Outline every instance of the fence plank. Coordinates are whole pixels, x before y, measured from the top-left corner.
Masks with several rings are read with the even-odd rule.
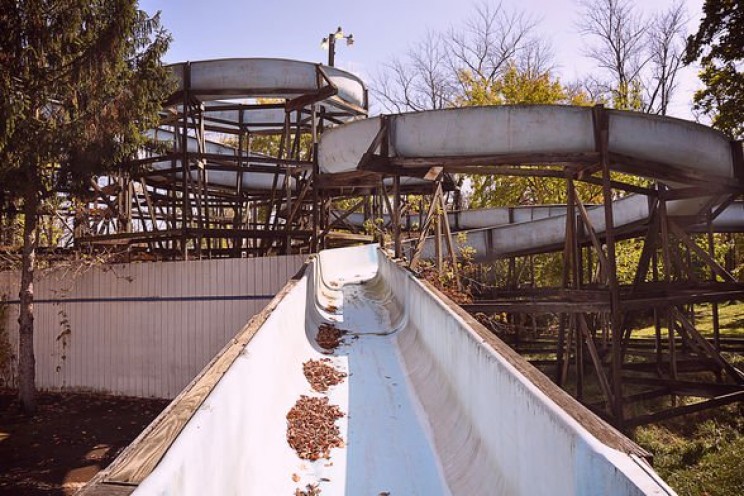
[[[35,350],[37,357],[37,387],[46,390],[90,390],[130,396],[173,398],[252,316],[260,311],[305,261],[304,254],[284,257],[173,262],[154,262],[95,267],[74,275],[68,270],[37,275],[35,313]],[[3,323],[11,349],[17,357],[18,272],[0,272],[0,296],[8,300]],[[17,385],[17,364],[13,362],[0,367],[0,385]],[[70,335],[57,339],[64,330],[63,319],[69,320]]]

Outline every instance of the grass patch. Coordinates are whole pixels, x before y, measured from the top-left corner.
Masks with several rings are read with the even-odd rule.
[[[744,302],[738,302],[734,303],[726,303],[718,305],[719,319],[719,331],[721,337],[744,337]],[[712,304],[699,304],[695,306],[695,325],[697,330],[703,335],[708,336],[712,336],[713,332],[712,315]],[[633,337],[653,337],[655,332],[653,322],[649,322],[647,326],[641,328],[633,331]],[[666,324],[662,318],[662,329]]]
[[[723,496],[744,494],[744,472],[742,465],[744,454],[744,404],[735,404],[666,421],[658,424],[639,427],[633,431],[632,436],[637,443],[654,455],[654,468],[664,480],[682,496],[694,495]]]

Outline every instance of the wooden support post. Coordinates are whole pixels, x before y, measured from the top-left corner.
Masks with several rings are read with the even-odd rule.
[[[713,302],[711,306],[714,347],[718,353],[720,351],[720,331],[719,310],[717,302]],[[712,225],[712,217],[710,214],[707,218],[707,230],[708,252],[711,259],[715,259],[715,252],[714,239]],[[711,282],[716,280],[716,273],[712,266],[710,269]]]
[[[556,354],[556,358],[555,381],[558,386],[563,387],[563,369],[565,357],[566,318],[566,314],[558,314],[559,324]]]
[[[612,374],[614,403],[612,409],[615,422],[618,427],[622,427],[623,421],[622,380],[622,340],[619,292],[616,269],[616,256],[613,209],[613,197],[612,197],[608,150],[609,142],[609,116],[602,106],[595,106],[593,112],[597,150],[600,156],[600,163],[602,174],[602,186],[605,220],[605,242],[607,249],[607,278],[610,295],[610,315],[612,338]]]
[[[573,349],[573,343],[576,325],[575,313],[566,316],[567,321],[568,323],[566,333],[567,331],[567,343],[565,347],[566,353],[561,372],[561,385],[566,385],[571,361],[571,356]]]
[[[237,159],[238,169],[236,175],[236,196],[234,208],[233,229],[237,229],[241,228],[242,220],[244,216],[243,207],[243,175],[242,167],[244,163],[243,159],[244,151],[246,147],[246,131],[244,125],[244,109],[238,110],[238,142]],[[241,257],[242,249],[243,239],[237,236],[233,237],[233,254],[237,257]],[[250,153],[246,155],[250,158]]]
[[[311,253],[318,253],[320,228],[319,221],[319,177],[318,146],[317,106],[314,103],[311,107],[311,126],[313,163],[312,176],[311,178],[313,191],[312,196],[312,225],[313,233],[311,241]]]
[[[438,213],[434,221],[435,223],[436,234],[435,235],[435,250],[436,264],[437,270],[440,276],[441,276],[443,268],[443,263],[442,242],[442,232],[441,217]]]
[[[576,354],[576,396],[579,401],[583,401],[584,377],[584,367],[583,348],[584,346],[583,341],[580,336],[581,333],[577,329],[575,356]]]
[[[601,389],[609,406],[614,404],[612,388],[608,379],[601,359],[595,345],[592,334],[590,331],[584,314],[578,314],[578,320],[579,328],[590,355],[591,360],[594,366]]]
[[[400,175],[397,174],[393,176],[393,210],[391,213],[393,224],[394,250],[395,258],[399,259],[402,257],[401,230],[400,212],[401,208],[400,195]]]
[[[562,282],[564,288],[576,288],[576,276],[575,249],[578,244],[576,238],[575,190],[573,181],[570,177],[566,179],[567,195],[567,207],[563,260],[563,278]]]
[[[201,221],[201,225],[207,228],[211,228],[210,217],[209,196],[207,191],[208,175],[208,171],[206,165],[206,160],[199,160],[197,172],[199,180],[199,190],[197,194],[198,201],[203,219]],[[202,101],[198,107],[198,121],[195,126],[197,142],[197,148],[200,153],[206,153],[206,140],[204,122],[204,104]],[[211,259],[211,251],[213,242],[219,241],[206,238],[207,256]],[[200,235],[198,244],[202,245],[202,239]],[[201,258],[201,252],[199,254]]]
[[[182,222],[181,245],[182,256],[184,260],[188,260],[188,226],[191,215],[189,184],[191,180],[191,174],[189,165],[188,150],[188,114],[190,106],[190,97],[189,93],[191,76],[191,67],[189,61],[184,64],[183,79],[183,86],[182,115],[180,143],[181,147],[182,191]]]
[[[653,312],[655,348],[655,354],[657,369],[657,373],[660,377],[662,373],[662,347],[663,349],[661,334],[661,326],[658,309],[654,307]],[[655,282],[659,280],[658,265],[658,256],[655,247],[652,253],[652,273],[653,281]]]
[[[436,182],[434,188],[434,194],[433,194],[426,218],[421,226],[418,240],[411,257],[410,268],[414,270],[417,268],[429,228],[432,222],[436,222],[437,210],[439,203],[439,196],[441,193],[441,182]]]
[[[462,286],[458,268],[457,265],[457,256],[454,245],[452,241],[452,234],[450,228],[449,220],[444,197],[440,190],[439,198],[440,200],[440,216],[444,229],[445,242],[446,242],[449,254],[456,285],[458,290],[462,290]]]
[[[665,200],[660,200],[659,205],[660,224],[661,228],[662,254],[664,270],[664,279],[668,284],[672,279],[672,266],[669,233],[669,224]],[[677,379],[676,345],[675,334],[675,325],[671,307],[665,309],[668,331],[669,372],[672,379]]]
[[[422,194],[419,198],[419,210],[418,214],[419,219],[418,224],[420,230],[422,229],[425,221],[424,216],[424,197]]]

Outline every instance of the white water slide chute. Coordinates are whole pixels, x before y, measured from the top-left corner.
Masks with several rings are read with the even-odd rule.
[[[450,170],[478,173],[478,165],[498,164],[489,171],[498,173],[498,166],[526,165],[577,164],[577,171],[590,171],[599,161],[596,108],[534,105],[465,108],[387,116],[363,120],[335,128],[325,133],[320,145],[320,168],[329,173],[344,173],[369,160],[370,153],[386,167],[396,167],[403,174],[419,169],[451,164]],[[628,112],[602,109],[600,115],[606,119],[607,157],[613,170],[661,181],[671,190],[705,186],[713,193],[666,202],[669,216],[689,218],[709,213],[727,197],[740,193],[744,177],[741,142],[732,142],[721,133],[707,127],[678,119]],[[565,212],[544,211],[524,222],[504,221],[496,209],[491,223],[484,216],[487,212],[460,213],[464,222],[479,227],[466,233],[466,244],[475,249],[478,260],[560,249],[565,237]],[[613,202],[613,227],[621,232],[635,232],[648,221],[650,207],[648,198],[641,195],[631,195]],[[722,214],[726,225],[744,225],[740,205],[733,205]],[[595,230],[599,233],[605,232],[604,207],[595,207],[588,212]],[[423,257],[433,257],[434,241],[429,240],[423,250]],[[381,151],[382,135],[386,144],[386,152]]]
[[[253,318],[131,446],[81,493],[90,496],[115,488],[119,494],[164,495],[238,494],[257,495],[301,494],[308,486],[325,495],[669,495],[674,493],[651,469],[644,451],[567,394],[446,297],[373,245],[319,252],[262,313]],[[741,205],[730,202],[741,193],[744,177],[741,145],[708,128],[681,120],[594,108],[559,106],[519,106],[455,109],[352,120],[324,130],[318,145],[317,166],[326,178],[340,177],[339,187],[356,174],[402,176],[422,185],[443,171],[475,173],[546,165],[563,178],[566,170],[581,180],[603,171],[606,189],[610,169],[657,180],[663,185],[656,194],[672,218],[689,223],[715,215],[738,230],[744,222]],[[466,241],[483,259],[559,249],[566,236],[566,212],[559,209],[532,212],[529,219],[472,218]],[[287,414],[302,396],[325,397],[345,414],[337,423],[343,443],[315,462],[300,458],[287,442]],[[190,81],[194,94],[210,100],[244,94],[253,84],[265,91],[263,79],[240,62],[214,62],[181,70],[182,81]],[[651,213],[648,197],[637,193],[589,210],[588,217],[598,235],[608,230],[608,216],[616,233],[639,233]],[[320,325],[333,324],[347,332],[330,358],[332,366],[348,375],[326,393],[314,392],[303,373],[303,364],[326,356],[316,340]],[[357,87],[342,74],[331,99],[339,108],[361,98]],[[211,160],[232,150],[209,143]],[[234,174],[218,180],[224,186],[240,177]],[[235,124],[223,115],[211,124]],[[318,76],[318,67],[311,66],[305,77]],[[424,255],[431,254],[432,244],[424,245]],[[268,65],[274,81],[280,76]],[[296,83],[288,74],[287,88]]]
[[[326,251],[311,261],[302,275],[289,283],[263,314],[253,319],[151,426],[99,478],[96,488],[127,487],[137,495],[290,494],[315,483],[323,495],[395,494],[416,495],[596,495],[673,494],[642,458],[645,452],[567,395],[460,309],[370,245]],[[333,366],[349,374],[345,381],[327,393],[331,403],[339,406],[346,415],[338,422],[345,445],[316,462],[300,459],[287,443],[287,413],[302,395],[322,396],[311,389],[303,373],[302,363],[324,357],[315,341],[319,325],[329,321],[349,331],[331,358]]]

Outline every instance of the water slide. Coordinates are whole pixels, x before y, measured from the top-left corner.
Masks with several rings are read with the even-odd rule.
[[[148,429],[89,488],[128,487],[137,495],[190,495],[217,494],[279,495],[315,487],[323,495],[595,495],[674,494],[643,459],[644,452],[553,384],[477,322],[372,245],[325,251],[311,259],[303,273],[290,282],[261,315],[255,317]],[[301,458],[288,443],[288,414],[303,396],[326,399],[344,415],[334,422],[342,441],[317,460]],[[303,363],[325,359],[346,377],[326,392],[314,391],[303,371]],[[320,346],[319,328],[328,322],[345,331],[332,353]]]
[[[366,112],[366,86],[357,76],[337,68],[303,61],[269,58],[233,58],[179,63],[168,66],[173,74],[177,93],[187,88],[189,96],[203,106],[202,124],[213,135],[236,132],[241,126],[253,132],[282,132],[286,115],[284,108],[249,107],[238,108],[235,103],[246,104],[261,99],[292,99],[317,96],[318,105],[324,106],[336,121],[343,122],[352,118],[347,109]],[[192,153],[203,153],[235,157],[239,154],[236,148],[214,141],[204,140],[202,150],[196,138],[192,134],[188,139],[187,150]],[[243,189],[270,191],[274,185],[274,171],[261,172],[250,171],[242,173]],[[238,172],[207,167],[206,185],[226,189],[237,189]],[[147,134],[173,152],[180,150],[180,135],[174,134],[171,127],[162,127]],[[154,171],[167,171],[180,166],[180,158],[152,162],[151,167]],[[184,104],[175,103],[162,111],[166,121],[182,113]],[[292,112],[289,117],[292,125],[297,125],[308,116]],[[163,185],[168,182],[165,176],[151,175],[150,180],[154,183]],[[268,164],[264,162],[251,161],[250,157],[261,157],[252,153],[243,163],[254,166]],[[204,160],[207,166],[216,164],[220,158],[212,156]],[[284,183],[284,174],[279,173],[277,183],[281,188]],[[197,181],[198,172],[192,169],[191,179]],[[291,178],[290,189],[296,189],[295,181]],[[182,172],[176,172],[175,177],[181,180]]]
[[[462,242],[453,235],[454,246],[470,246],[476,249],[475,260],[485,262],[501,257],[539,253],[563,249],[566,213],[566,205],[537,205],[531,206],[482,208],[448,213],[448,219],[453,233],[464,232],[466,241]],[[641,196],[632,194],[613,203],[614,225],[624,235],[642,235],[647,227],[649,212],[648,200]],[[744,202],[733,202],[711,221],[711,231],[718,233],[744,232]],[[600,235],[604,230],[604,211],[601,205],[587,206],[587,214]],[[345,225],[360,228],[364,226],[364,214],[355,212],[343,218]],[[419,214],[411,214],[402,218],[402,226],[410,228],[421,224]],[[435,256],[434,240],[428,238],[421,253],[425,259]],[[708,226],[704,223],[686,226],[690,232],[707,232]],[[413,249],[416,239],[410,239],[405,245],[409,252]],[[390,216],[386,213],[382,216],[385,226],[390,224]],[[340,218],[344,212],[336,211],[334,217]]]
[[[187,150],[191,153],[203,152],[215,155],[224,155],[228,157],[238,157],[237,148],[211,140],[204,140],[202,151],[196,138],[189,136],[187,140]],[[214,169],[207,167],[206,182],[209,186],[230,190],[237,190],[239,176],[236,171]],[[247,171],[242,173],[243,184],[245,189],[270,191],[274,183],[274,173]],[[180,136],[174,134],[171,130],[163,129],[150,130],[147,134],[150,139],[161,144],[172,147],[173,143],[179,140]],[[166,171],[173,168],[174,164],[171,160],[159,160],[150,165],[153,171]],[[152,174],[149,178],[151,184],[156,185],[167,184],[169,177]],[[268,158],[257,153],[252,153],[246,157],[243,163],[251,166],[267,164],[250,160],[254,157]],[[284,173],[278,171],[276,184],[281,188],[285,180]],[[198,171],[191,169],[190,174],[192,181],[199,181]],[[296,190],[296,180],[290,176],[290,189]],[[175,172],[175,177],[180,180],[183,176],[183,172]],[[219,158],[213,158],[205,162],[217,162]],[[180,165],[180,159],[175,162]]]
[[[592,108],[584,107],[540,105],[462,108],[388,116],[388,158],[393,162],[423,158],[428,164],[447,159],[472,157],[475,163],[482,157],[513,157],[513,163],[540,163],[540,157],[566,157],[566,161],[582,160],[596,152],[595,133]],[[741,188],[744,173],[741,169],[742,144],[730,141],[724,134],[705,126],[677,119],[623,111],[608,110],[609,143],[608,152],[616,162],[635,165],[630,171],[638,176],[659,179],[671,189],[708,184],[714,191],[717,184]],[[565,232],[565,210],[544,207],[519,212],[518,218],[504,218],[509,209],[493,209],[460,213],[454,224],[467,230],[465,244],[476,249],[476,260],[483,261],[505,256],[561,249]],[[322,136],[318,160],[325,173],[347,172],[358,164],[381,128],[382,120],[378,117],[350,123],[330,130]],[[614,228],[636,233],[647,221],[649,214],[648,198],[640,195],[630,195],[613,202]],[[670,216],[691,216],[703,213],[707,205],[717,203],[715,196],[668,201],[667,210]],[[732,228],[740,230],[744,224],[742,204],[735,204],[726,209],[717,223],[719,229]],[[600,206],[589,209],[589,216],[597,233],[605,231],[604,209]],[[423,257],[434,256],[434,242],[430,239],[424,247]]]
[[[303,273],[291,281],[263,312],[252,319],[131,446],[81,493],[91,495],[114,486],[139,495],[185,494],[464,495],[602,494],[607,495],[674,494],[644,460],[645,452],[566,394],[468,315],[371,245],[322,252],[311,260]],[[387,139],[389,158],[477,157],[498,155],[559,154],[574,157],[594,153],[595,145],[591,108],[540,106],[457,109],[390,116]],[[740,177],[740,154],[723,135],[700,125],[664,118],[609,110],[610,152],[653,165],[638,174],[664,180],[671,189],[682,185],[668,176],[700,177],[703,183],[731,184]],[[500,254],[551,247],[562,241],[564,220],[556,210],[532,221],[468,231],[468,242],[481,252]],[[319,166],[329,174],[353,171],[380,131],[381,119],[364,119],[326,130],[320,142]],[[647,220],[648,200],[636,194],[614,202],[615,225],[622,228]],[[325,392],[314,391],[302,365],[324,358],[342,381]],[[695,215],[713,198],[669,201],[670,214]],[[342,329],[340,344],[329,355],[321,329]],[[317,450],[291,447],[287,439],[325,440]],[[297,420],[295,407],[306,401],[322,406]],[[591,212],[598,231],[604,230],[604,216]],[[738,208],[729,222],[741,224]]]

